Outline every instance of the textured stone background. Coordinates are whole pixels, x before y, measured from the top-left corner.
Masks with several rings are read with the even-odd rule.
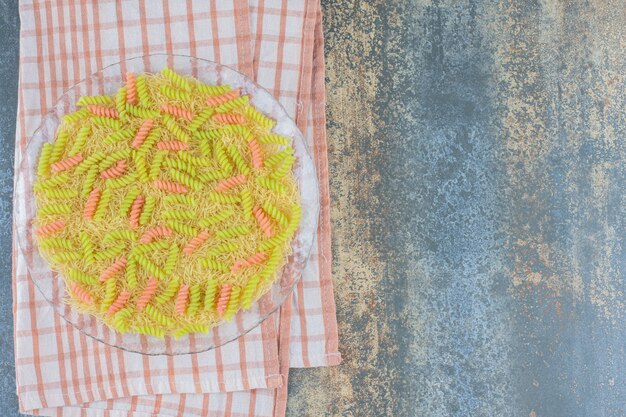
[[[328,1],[323,2],[325,21],[335,284],[343,364],[334,368],[291,371],[288,412],[289,416],[500,416],[565,417],[626,416],[626,253],[622,236],[626,233],[625,54],[626,9],[620,0],[466,1]],[[0,415],[16,416],[11,339],[9,232],[15,104],[18,20],[16,6],[0,0],[0,131],[4,145],[0,157],[0,242],[1,248],[0,331]]]

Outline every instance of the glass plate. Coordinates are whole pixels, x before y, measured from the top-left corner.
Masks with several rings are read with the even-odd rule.
[[[65,288],[63,280],[50,267],[40,254],[33,238],[34,232],[33,221],[36,211],[35,198],[22,198],[20,210],[16,217],[18,247],[27,261],[30,276],[37,288],[58,314],[84,334],[110,346],[146,355],[175,355],[201,352],[216,348],[245,334],[257,326],[281,306],[293,289],[309,256],[317,226],[319,210],[319,190],[313,161],[309,153],[302,134],[281,105],[270,93],[242,74],[228,67],[210,61],[188,56],[159,54],[153,54],[130,59],[105,67],[74,86],[62,95],[51,111],[47,113],[30,140],[19,164],[19,170],[17,174],[18,189],[31,189],[36,176],[37,158],[44,143],[53,141],[62,116],[77,110],[76,101],[83,95],[113,95],[122,84],[126,70],[136,73],[147,72],[156,73],[167,67],[183,75],[192,76],[207,84],[228,84],[234,88],[239,88],[251,98],[250,102],[259,110],[277,121],[274,132],[292,138],[297,160],[294,166],[294,172],[299,184],[302,208],[302,221],[291,246],[293,253],[270,290],[247,310],[240,310],[231,321],[219,324],[208,334],[189,334],[177,340],[170,336],[162,339],[136,334],[121,334],[105,325],[94,317],[77,311],[64,303]]]

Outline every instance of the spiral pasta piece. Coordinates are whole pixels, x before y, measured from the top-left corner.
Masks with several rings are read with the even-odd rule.
[[[231,172],[233,168],[227,156],[224,148],[221,143],[216,141],[214,144],[214,154],[220,166],[222,171],[227,174]]]
[[[231,273],[235,273],[239,271],[244,268],[251,267],[258,264],[263,263],[267,258],[266,252],[259,252],[247,258],[241,259],[235,262],[231,268]]]
[[[97,151],[88,157],[78,166],[74,172],[74,174],[81,174],[90,170],[95,166],[96,170],[98,168],[96,164],[97,164],[107,156],[103,152]]]
[[[203,219],[198,223],[202,227],[212,226],[221,222],[225,220],[234,215],[234,210],[230,209],[226,209],[219,212],[214,215],[207,218]]]
[[[173,71],[167,68],[162,69],[162,74],[171,81],[173,85],[174,85],[178,88],[188,92],[192,91],[191,85],[188,80],[187,80],[180,75]]]
[[[261,148],[259,144],[256,139],[251,139],[248,143],[249,148],[252,155],[252,162],[254,168],[259,169],[263,167],[263,156]]]
[[[244,112],[248,117],[267,129],[272,129],[275,124],[275,121],[266,117],[261,113],[253,107],[249,106],[245,106]]]
[[[149,223],[152,217],[155,208],[156,202],[156,198],[150,195],[146,197],[139,220],[139,225],[145,225]]]
[[[116,94],[114,99],[115,103],[116,110],[118,111],[118,115],[121,120],[125,120],[128,118],[126,113],[126,109],[125,107],[127,103],[126,95],[127,93],[127,87],[125,86],[119,89]]]
[[[143,234],[139,240],[139,242],[144,244],[152,242],[153,240],[157,238],[171,236],[173,233],[172,229],[164,226],[157,226],[147,231]]]
[[[239,226],[235,226],[227,229],[220,230],[216,232],[216,238],[221,239],[231,238],[243,235],[250,233],[250,228],[246,225]]]
[[[41,181],[35,184],[34,189],[38,191],[49,189],[61,185],[65,183],[69,180],[69,175],[66,171],[62,173],[47,179]]]
[[[219,317],[223,317],[229,302],[232,287],[228,284],[224,284],[220,289],[219,296],[217,302],[216,310],[217,310]]]
[[[253,213],[258,223],[259,227],[267,237],[272,237],[273,233],[270,219],[260,207],[256,206],[253,209]]]
[[[197,83],[195,87],[199,91],[203,94],[210,95],[217,95],[222,94],[231,90],[231,87],[228,85],[208,85],[201,83]]]
[[[134,138],[131,146],[137,150],[143,143],[147,137],[154,125],[154,121],[151,119],[145,119],[140,127],[137,132]]]
[[[168,284],[165,290],[154,299],[159,304],[163,304],[167,302],[174,297],[177,293],[180,285],[178,279],[173,278]]]
[[[254,203],[253,202],[252,195],[249,188],[243,188],[240,193],[241,205],[245,219],[248,220],[252,219],[253,211],[253,207]]]
[[[199,284],[195,284],[190,286],[189,293],[189,302],[185,314],[188,316],[192,316],[199,310],[201,301],[201,290]]]
[[[253,297],[257,289],[261,277],[257,274],[252,277],[246,284],[243,291],[241,299],[241,304],[244,309],[249,309],[252,303]]]
[[[208,230],[204,229],[189,241],[184,248],[183,251],[185,255],[189,256],[201,245],[208,240],[209,234]]]
[[[169,114],[175,117],[183,119],[190,121],[193,120],[194,116],[195,116],[193,112],[176,106],[165,103],[162,103],[161,107],[161,111]]]
[[[137,237],[136,233],[130,230],[115,230],[106,233],[102,241],[106,244],[112,241],[124,240],[132,242],[136,241]],[[126,211],[123,215],[125,216],[127,213]]]
[[[90,119],[94,124],[102,127],[106,127],[110,129],[116,130],[120,130],[122,126],[119,120],[106,117],[96,116],[95,116]]]
[[[134,74],[130,72],[126,72],[126,99],[128,103],[133,104],[137,104],[137,89],[136,78]]]
[[[196,218],[196,213],[192,210],[182,210],[165,210],[162,212],[162,216],[164,219],[175,220],[192,220]]]
[[[176,156],[181,160],[187,163],[191,164],[195,166],[202,166],[200,167],[210,166],[212,163],[211,159],[203,157],[196,157],[192,155],[186,151],[179,151]]]
[[[247,105],[249,100],[248,96],[241,96],[237,98],[224,103],[215,108],[215,111],[219,113],[229,112],[240,107]]]
[[[138,195],[134,200],[131,206],[130,213],[129,224],[132,229],[136,229],[139,225],[139,221],[143,206],[146,198],[142,195]]]
[[[159,284],[159,280],[154,278],[150,278],[147,282],[145,287],[141,294],[136,303],[137,310],[142,311],[148,304],[154,296],[157,290]]]
[[[189,285],[183,283],[180,287],[176,296],[175,309],[175,313],[179,315],[184,315],[187,304],[189,292]]]
[[[49,143],[44,143],[40,155],[38,165],[38,172],[37,170],[38,177],[43,177],[47,175],[49,171],[50,165],[50,161],[54,146]]]
[[[94,299],[92,295],[78,284],[75,282],[73,282],[69,285],[71,285],[71,289],[74,294],[84,303],[88,305],[92,305],[94,303]]]
[[[261,206],[265,212],[279,224],[284,227],[288,226],[289,221],[287,218],[287,216],[271,203],[268,201],[263,201]]]
[[[207,252],[207,256],[210,257],[218,256],[218,255],[231,253],[235,251],[238,247],[236,244],[232,243],[221,243],[213,247]]]
[[[214,110],[210,108],[201,111],[196,115],[188,126],[188,128],[191,132],[195,132],[206,122],[207,122],[214,113]]]
[[[137,261],[134,255],[131,254],[128,258],[128,261],[126,266],[125,275],[125,279],[130,288],[135,288],[137,285]]]
[[[164,165],[170,168],[174,168],[187,174],[193,177],[198,174],[198,170],[191,164],[187,162],[180,159],[168,158],[164,160]]]
[[[271,133],[272,134],[267,134],[260,137],[259,139],[259,143],[262,144],[275,144],[285,146],[290,146],[291,144],[291,139],[286,137]]]
[[[265,166],[270,168],[276,165],[280,162],[284,160],[286,158],[292,155],[293,151],[293,149],[289,147],[269,157],[265,160]]]
[[[116,109],[108,107],[106,107],[98,105],[88,105],[87,107],[90,112],[95,115],[102,117],[112,118],[116,119],[120,116],[119,115]]]
[[[111,199],[112,193],[110,189],[105,189],[101,194],[99,199],[97,208],[95,213],[93,217],[94,220],[102,220],[106,213]]]
[[[72,146],[68,152],[68,156],[73,156],[81,152],[83,148],[90,133],[91,129],[89,125],[81,127],[76,135],[74,142]]]
[[[180,250],[177,244],[172,244],[169,249],[167,258],[165,263],[163,267],[165,274],[170,275],[174,270],[178,261]]]
[[[66,159],[55,163],[51,165],[51,171],[56,173],[57,172],[64,171],[74,167],[80,163],[83,159],[81,153],[79,153]]]
[[[63,263],[75,261],[81,259],[81,254],[76,252],[61,252],[55,254],[51,256],[52,261],[58,263]]]
[[[144,107],[149,107],[153,104],[149,94],[146,81],[146,77],[143,75],[139,75],[141,76],[136,77],[137,95],[139,100],[139,104]]]
[[[216,298],[218,291],[219,286],[218,281],[214,279],[210,279],[206,285],[204,301],[204,308],[203,306],[204,311],[211,311],[215,308]]]
[[[68,204],[49,204],[39,208],[39,214],[43,216],[50,215],[70,214],[72,211],[72,207]]]
[[[131,150],[126,148],[115,152],[111,153],[101,160],[98,164],[98,168],[101,170],[107,169],[116,164],[119,160],[127,158],[131,155]]]
[[[163,313],[151,305],[145,305],[145,312],[156,322],[160,324],[165,327],[170,327],[173,325],[173,321]]]
[[[90,194],[85,204],[83,213],[83,217],[88,220],[93,219],[95,213],[100,199],[101,193],[99,189],[93,189]]]
[[[270,174],[270,178],[277,180],[286,176],[288,172],[290,172],[294,163],[296,158],[292,156],[288,156],[280,163],[279,167],[274,170],[275,171]]]
[[[138,178],[142,183],[146,183],[149,181],[149,177],[148,168],[146,162],[145,154],[141,152],[137,152],[133,155],[133,159]]]
[[[108,179],[117,178],[123,175],[127,169],[128,165],[127,161],[123,159],[116,162],[115,165],[105,170],[100,173],[100,179]]]
[[[224,124],[240,124],[245,123],[245,119],[242,115],[234,113],[217,113],[212,116],[212,120],[217,123]]]
[[[169,247],[170,243],[166,240],[156,240],[149,243],[143,243],[139,242],[139,244],[132,248],[132,254],[141,254],[139,255],[152,254],[158,252]]]
[[[117,244],[96,253],[95,256],[95,260],[98,261],[108,260],[119,256],[126,249],[126,245],[123,243],[117,243]]]
[[[245,175],[250,175],[250,169],[246,161],[241,155],[235,146],[230,145],[226,148],[228,153],[235,164],[238,170]]]
[[[183,194],[188,192],[188,188],[179,183],[173,181],[161,180],[157,180],[153,182],[153,186],[158,189],[168,192],[173,193],[178,193]]]
[[[113,321],[113,327],[121,333],[126,333],[129,329],[129,320],[133,315],[132,309],[127,308],[123,308],[114,314]]]
[[[107,310],[106,314],[108,315],[106,316],[111,316],[123,308],[129,299],[131,294],[127,291],[121,291],[115,300]]]
[[[223,192],[228,190],[237,186],[245,183],[247,179],[245,175],[242,174],[235,176],[222,181],[215,187],[215,191],[219,192]]]
[[[195,131],[194,136],[194,137],[198,139],[202,139],[208,141],[213,141],[221,138],[223,134],[224,130],[224,127],[217,129],[199,130]]]
[[[173,140],[168,140],[170,141],[161,141],[157,143],[157,148],[160,150],[174,151],[178,151],[185,150],[189,148],[189,144],[185,142]]]
[[[79,235],[80,240],[80,244],[84,259],[87,265],[91,264],[95,261],[94,252],[94,247],[90,237],[86,232],[81,232]]]
[[[71,269],[67,270],[67,275],[70,280],[80,283],[88,285],[92,285],[97,283],[97,278],[87,274],[77,269]]]
[[[154,127],[150,132],[147,137],[137,151],[142,155],[144,155],[150,151],[159,140],[161,136],[161,131],[158,127]]]
[[[99,282],[103,282],[109,279],[115,275],[125,270],[127,263],[127,259],[123,257],[116,261],[103,271],[99,278]]]
[[[190,99],[190,95],[187,91],[183,91],[179,89],[170,86],[166,84],[163,84],[159,87],[162,94],[171,99],[184,102],[188,102]]]
[[[235,195],[229,195],[221,193],[215,192],[209,192],[205,194],[208,199],[217,203],[226,204],[235,204],[240,202],[240,197]]]
[[[81,108],[81,109],[77,111],[70,114],[65,115],[62,119],[64,123],[69,124],[73,124],[78,122],[83,119],[87,118],[90,114],[87,108]]]
[[[126,217],[133,203],[140,193],[140,190],[135,187],[130,189],[123,199],[120,205],[119,212],[119,216]]]
[[[252,134],[249,128],[245,126],[241,125],[225,125],[221,126],[219,132],[225,133],[229,133],[234,135],[238,135],[247,142],[253,138]]]
[[[115,300],[117,292],[117,284],[115,279],[110,279],[105,282],[105,289],[104,296],[101,302],[100,310],[105,313],[111,305]]]
[[[154,276],[160,279],[166,279],[167,275],[164,271],[148,258],[142,255],[138,255],[134,257],[136,261],[142,268],[142,269],[150,275]]]
[[[53,148],[49,158],[49,163],[52,164],[56,162],[61,159],[66,149],[66,146],[69,139],[69,133],[66,131],[61,131],[57,134],[57,138],[53,146]]]
[[[281,194],[286,192],[287,188],[277,180],[265,177],[256,177],[256,183],[269,190],[277,192]]]
[[[188,236],[194,236],[198,234],[198,230],[194,227],[176,220],[167,220],[166,222],[168,226],[178,233]]]
[[[39,236],[50,236],[59,232],[65,227],[66,221],[61,219],[49,223],[41,226],[37,229],[36,234]]]
[[[191,138],[189,134],[184,131],[181,127],[176,121],[176,120],[171,117],[167,114],[163,114],[162,117],[162,121],[164,122],[165,126],[170,133],[179,140],[183,142],[190,142]]]
[[[240,90],[232,90],[221,94],[208,97],[206,101],[207,105],[212,107],[216,107],[220,105],[236,98],[240,96]]]
[[[192,196],[180,194],[174,194],[172,195],[166,195],[162,200],[167,204],[178,204],[188,206],[194,206],[197,204],[197,200]]]
[[[232,288],[230,296],[228,302],[227,306],[223,314],[224,319],[228,321],[232,319],[239,306],[240,299],[241,293],[241,287],[237,286]]]
[[[224,272],[228,272],[229,268],[228,267],[225,263],[212,259],[208,258],[210,259],[202,259],[198,261],[198,265],[203,268],[215,271]]]
[[[149,175],[149,179],[154,180],[156,180],[161,169],[164,160],[167,155],[167,151],[158,151],[154,157],[150,166]]]
[[[43,193],[46,197],[53,199],[72,199],[78,197],[78,191],[74,189],[66,188],[60,189],[52,189],[44,190]]]
[[[155,119],[159,117],[159,112],[155,110],[148,109],[143,107],[135,106],[128,103],[125,106],[125,112],[132,116],[145,119]]]
[[[161,328],[157,327],[153,325],[139,325],[141,326],[136,326],[133,328],[134,332],[145,335],[150,336],[157,338],[162,339],[165,337],[165,331]]]
[[[204,183],[221,179],[227,178],[230,174],[230,172],[225,172],[221,170],[213,170],[211,171],[206,171],[198,173],[197,178]]]
[[[74,248],[73,242],[71,240],[63,238],[58,238],[50,237],[52,238],[47,238],[40,240],[39,244],[40,248],[45,249],[65,249],[69,250]]]

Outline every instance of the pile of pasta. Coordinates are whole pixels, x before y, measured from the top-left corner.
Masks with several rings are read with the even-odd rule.
[[[299,226],[301,215],[300,196],[292,168],[296,160],[290,138],[271,133],[275,122],[253,107],[247,95],[226,85],[207,85],[166,68],[160,73],[126,74],[126,82],[114,96],[84,96],[78,102],[79,109],[63,118],[53,143],[44,144],[40,154],[34,192],[37,201],[36,236],[40,252],[66,283],[67,302],[79,310],[93,315],[119,332],[130,332],[159,337],[209,331],[222,320],[230,320],[240,308],[246,309],[270,288],[290,254],[291,241]]]

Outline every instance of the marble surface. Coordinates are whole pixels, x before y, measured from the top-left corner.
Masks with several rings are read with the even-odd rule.
[[[626,103],[624,90],[626,10],[621,0],[480,1],[476,0],[324,1],[325,24],[335,289],[343,364],[334,368],[293,370],[290,375],[288,416],[443,416],[617,417],[626,415],[626,252],[623,240],[626,230]],[[0,415],[17,416],[12,349],[10,226],[19,21],[16,2],[0,1],[0,136],[0,274]]]

